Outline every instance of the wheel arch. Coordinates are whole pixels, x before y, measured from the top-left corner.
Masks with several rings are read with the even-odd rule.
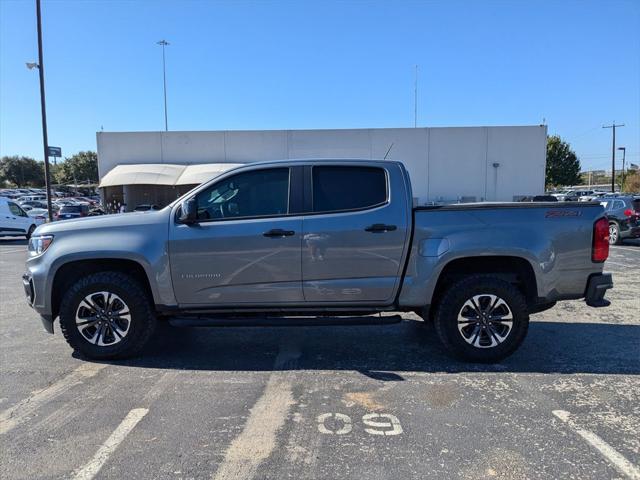
[[[464,277],[480,274],[504,279],[515,286],[523,293],[530,308],[538,302],[538,291],[535,272],[533,267],[529,261],[523,257],[502,255],[493,255],[491,256],[478,256],[459,258],[449,261],[442,269],[438,277],[432,297],[432,303],[436,304],[448,286]]]
[[[52,283],[51,302],[52,318],[58,317],[62,297],[69,287],[80,278],[87,275],[100,272],[113,271],[120,272],[132,276],[141,286],[144,290],[152,304],[154,300],[153,292],[146,272],[143,266],[138,262],[132,259],[116,258],[106,258],[102,259],[86,259],[70,261],[59,266],[55,273]]]

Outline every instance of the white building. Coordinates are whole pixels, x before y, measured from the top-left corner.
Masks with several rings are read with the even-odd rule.
[[[100,184],[106,201],[114,199],[128,203],[129,210],[139,203],[166,204],[196,185],[235,165],[262,160],[315,158],[380,159],[399,160],[405,164],[411,176],[414,195],[417,203],[472,201],[513,201],[522,196],[543,194],[545,184],[546,126],[416,128],[319,130],[160,132],[97,132],[97,144]]]

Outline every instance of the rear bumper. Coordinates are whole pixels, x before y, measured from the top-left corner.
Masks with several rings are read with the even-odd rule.
[[[640,237],[640,226],[635,226],[631,227],[631,225],[628,230],[621,230],[620,233],[620,238],[636,238]]]
[[[607,290],[613,287],[612,275],[608,273],[603,273],[599,274],[594,274],[590,276],[588,281],[585,298],[587,305],[594,307],[605,307],[610,305],[610,301],[606,300],[604,296]]]

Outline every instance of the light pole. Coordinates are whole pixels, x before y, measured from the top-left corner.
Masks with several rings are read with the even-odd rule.
[[[163,73],[163,79],[164,101],[164,105],[165,127],[165,131],[168,131],[167,103],[166,84],[166,79],[165,56],[165,47],[171,44],[164,39],[157,42],[158,45],[162,46]]]
[[[615,135],[617,127],[623,127],[626,125],[622,124],[616,125],[615,121],[610,125],[601,127],[605,129],[610,128],[612,129],[612,167],[611,188],[611,192],[614,193],[615,191],[615,149],[616,151],[615,142]]]
[[[43,53],[42,42],[41,13],[41,9],[40,0],[36,0],[37,31],[38,39],[38,46],[39,56],[38,63],[29,62],[25,63],[28,69],[38,68],[39,72],[42,123],[45,181],[48,218],[50,222],[53,220],[51,199],[50,176],[50,170],[48,158],[48,143],[45,98],[44,73]]]
[[[626,151],[626,147],[618,147],[618,150],[620,150],[623,152],[622,171],[622,185],[624,185],[625,177],[625,165]]]

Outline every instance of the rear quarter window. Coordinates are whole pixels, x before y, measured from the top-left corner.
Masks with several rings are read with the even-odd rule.
[[[371,208],[386,203],[388,197],[387,178],[385,170],[381,168],[373,167],[343,166],[314,166],[312,171],[313,179],[313,212],[335,212]]]

